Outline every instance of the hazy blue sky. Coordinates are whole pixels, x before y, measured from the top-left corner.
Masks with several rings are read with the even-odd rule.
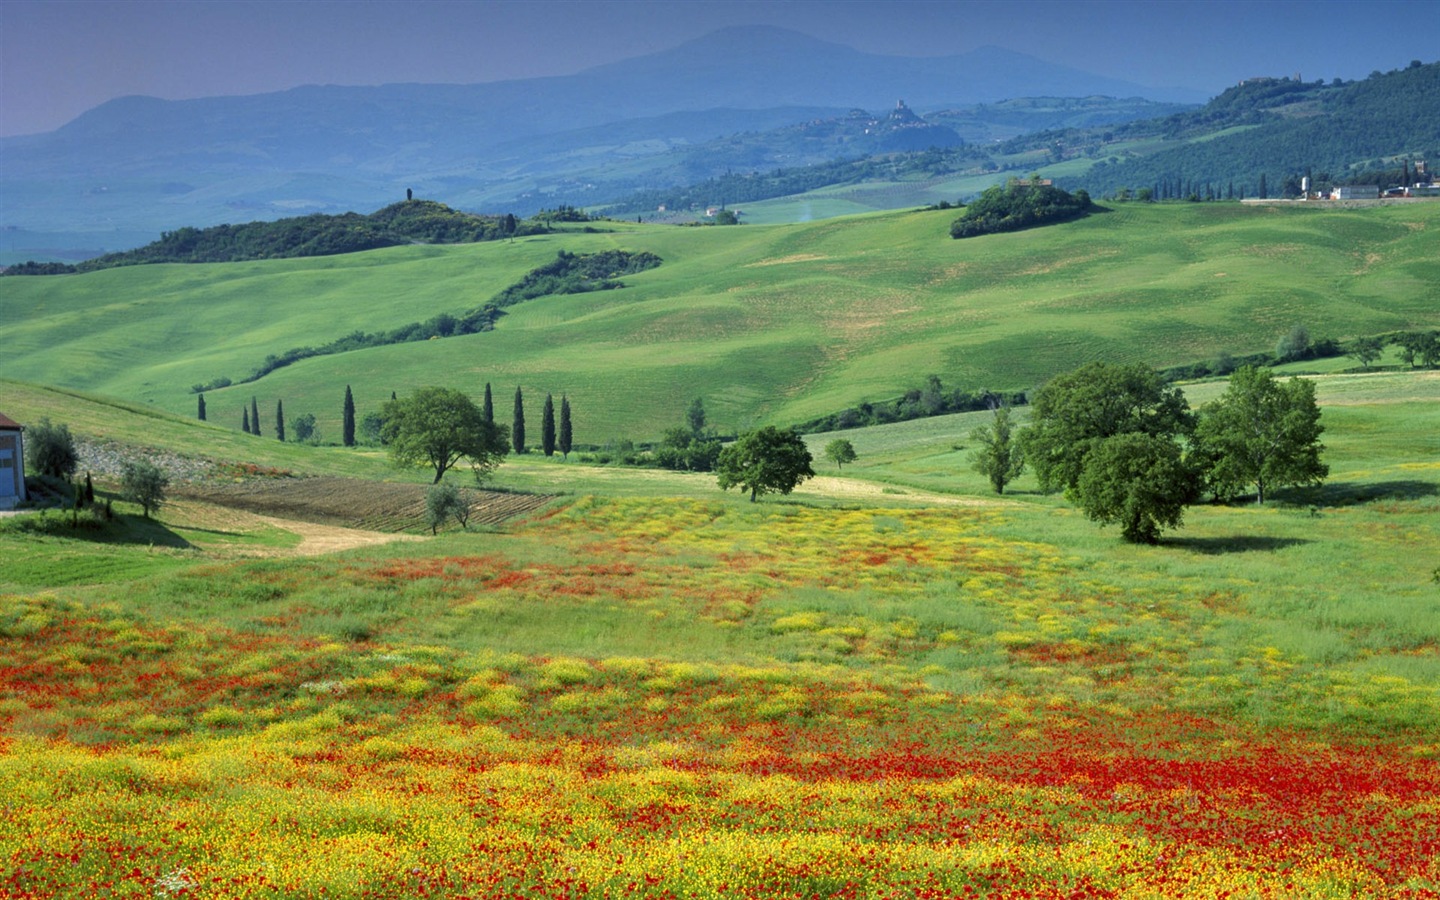
[[[172,99],[266,92],[312,83],[360,85],[396,82],[476,82],[572,73],[594,65],[665,49],[727,25],[766,24],[783,26],[869,52],[921,56],[951,55],[990,43],[1096,73],[1149,85],[1190,87],[1214,93],[1245,76],[1267,74],[1349,79],[1439,57],[1440,0],[1210,0],[1201,3],[1160,0],[732,0],[497,0],[408,2],[325,0],[0,0],[0,136],[50,131],[105,100],[133,93]]]

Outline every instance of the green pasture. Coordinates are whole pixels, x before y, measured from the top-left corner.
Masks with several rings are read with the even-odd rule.
[[[972,413],[843,432],[860,455],[840,476],[760,503],[718,491],[711,476],[587,466],[533,456],[503,464],[496,479],[502,486],[568,494],[551,512],[527,522],[302,560],[243,558],[284,554],[295,538],[272,527],[228,525],[203,509],[182,505],[145,524],[130,507],[110,532],[70,531],[55,513],[46,528],[0,523],[0,551],[7,558],[0,593],[50,593],[144,620],[198,623],[264,634],[281,628],[333,641],[377,640],[387,647],[445,647],[464,654],[649,658],[701,665],[838,665],[880,680],[922,680],[935,689],[983,698],[1017,693],[1127,710],[1156,703],[1264,726],[1341,728],[1368,734],[1431,729],[1440,703],[1440,585],[1440,376],[1431,371],[1318,377],[1330,477],[1321,489],[1284,491],[1268,505],[1198,505],[1157,547],[1126,545],[1112,529],[1099,529],[1058,496],[1038,494],[1029,474],[1000,499],[965,464],[970,431],[990,414]],[[79,433],[219,456],[250,449],[256,462],[319,472],[382,474],[374,453],[236,439],[225,430],[94,398],[4,382],[6,403],[47,412]],[[539,580],[514,602],[500,602],[476,576],[364,577],[369,570],[427,572],[436,557],[486,558],[482,571],[514,571]],[[915,545],[961,554],[953,565],[897,558],[874,568],[863,557],[876,549],[901,556]],[[1196,406],[1219,395],[1223,380],[1187,386]],[[1079,661],[1035,659],[1031,648],[1072,648]],[[596,564],[630,571],[614,582],[587,574]],[[641,581],[656,593],[624,600]],[[817,459],[817,472],[835,477],[834,465]],[[747,607],[720,598],[758,597]],[[817,450],[836,435],[814,435]],[[748,571],[736,561],[765,560]]]
[[[1440,324],[1440,264],[1428,244],[1440,221],[1440,203],[1358,210],[1254,208],[1236,204],[1126,205],[1064,226],[960,241],[946,236],[954,211],[880,213],[793,225],[693,228],[602,223],[605,233],[566,233],[507,242],[454,247],[415,246],[340,257],[215,265],[134,267],[74,276],[0,279],[0,333],[7,346],[6,376],[100,392],[182,415],[194,415],[193,384],[246,376],[269,354],[472,308],[561,249],[578,252],[615,248],[656,251],[666,264],[627,279],[623,290],[540,299],[512,308],[492,333],[366,350],[301,362],[252,383],[207,393],[211,422],[238,429],[242,404],[257,396],[267,432],[279,399],[290,417],[313,413],[324,441],[337,438],[343,388],[351,384],[361,416],[394,393],[439,383],[479,394],[492,382],[500,417],[507,422],[515,386],[523,386],[534,432],[545,392],[571,396],[577,443],[653,438],[680,419],[691,398],[703,396],[713,424],[725,431],[788,422],[899,394],[935,372],[949,388],[1026,388],[1093,359],[1170,365],[1268,349],[1295,324],[1335,339]]]

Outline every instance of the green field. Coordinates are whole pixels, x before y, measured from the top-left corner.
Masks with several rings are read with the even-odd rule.
[[[397,248],[350,256],[217,265],[140,266],[75,276],[0,279],[0,335],[6,344],[6,377],[97,392],[183,415],[194,415],[193,384],[247,376],[268,354],[471,309],[563,248],[576,253],[611,248],[655,251],[666,261],[659,269],[628,277],[623,290],[540,299],[511,308],[494,332],[307,360],[245,385],[207,393],[209,419],[238,429],[242,404],[258,396],[265,432],[272,432],[275,401],[283,400],[288,416],[314,413],[324,440],[336,440],[343,387],[352,385],[362,417],[392,393],[442,383],[478,396],[489,381],[505,417],[516,385],[523,386],[533,420],[546,392],[571,396],[578,443],[651,438],[678,421],[691,398],[703,395],[712,423],[726,432],[769,422],[784,424],[901,393],[935,372],[949,388],[1022,389],[1091,360],[1140,361],[1161,366],[1271,349],[1279,335],[1302,324],[1315,336],[1340,338],[1440,324],[1440,264],[1429,246],[1440,223],[1440,203],[1358,210],[1252,208],[1229,204],[1147,206],[1135,203],[1061,227],[956,242],[945,236],[954,211],[873,214],[797,225],[691,228],[601,223],[608,233],[568,233],[471,246]]]

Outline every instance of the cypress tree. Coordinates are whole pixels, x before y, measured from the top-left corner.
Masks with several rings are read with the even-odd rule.
[[[250,410],[251,433],[257,436],[261,436],[260,421],[258,411],[258,404],[256,398],[252,395],[251,409]]]
[[[276,429],[277,439],[281,442],[285,442],[285,427],[283,409],[283,401],[277,400],[276,419]]]
[[[1261,173],[1259,180],[1258,195],[1258,199],[1267,199],[1267,183],[1265,173]]]
[[[515,453],[522,454],[526,452],[525,441],[525,429],[523,403],[521,388],[517,386],[514,400],[512,434],[512,446]]]
[[[568,460],[568,454],[571,450],[572,444],[571,412],[567,397],[562,394],[558,441],[558,448],[562,453],[563,457]]]
[[[355,446],[355,408],[351,388],[348,384],[345,391],[343,408],[342,439],[344,446],[351,447]]]
[[[553,401],[553,395],[547,393],[547,395],[542,414],[542,450],[545,456],[552,457],[556,448],[556,430],[555,413]]]
[[[249,412],[248,408],[242,406],[242,428],[243,432],[249,434],[251,430],[249,419]]]
[[[482,412],[484,419],[488,422],[494,422],[494,409],[492,395],[491,384],[487,382],[485,386],[484,398]]]
[[[85,482],[84,495],[87,504],[94,504],[94,490],[90,472],[87,471]]]
[[[199,421],[206,421],[207,418],[206,403],[203,393],[198,395],[198,409],[197,413]]]

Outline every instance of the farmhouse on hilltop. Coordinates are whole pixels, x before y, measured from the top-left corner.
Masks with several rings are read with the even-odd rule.
[[[26,499],[24,475],[24,463],[22,427],[17,423],[0,412],[0,509],[9,509]]]

